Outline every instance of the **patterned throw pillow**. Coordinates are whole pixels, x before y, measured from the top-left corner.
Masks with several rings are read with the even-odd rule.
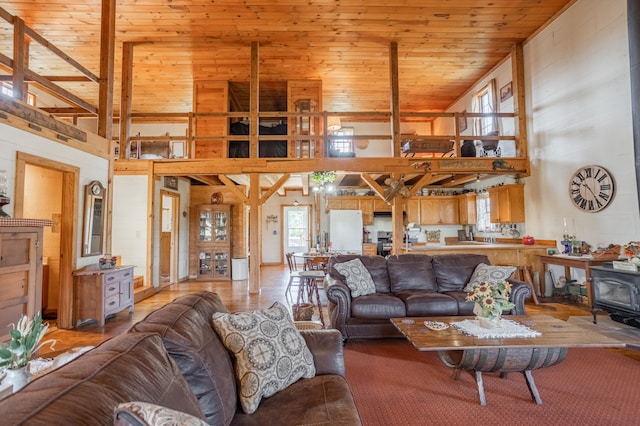
[[[208,426],[205,421],[186,413],[177,411],[161,406],[150,403],[136,401],[119,404],[115,410],[115,425],[148,426],[168,426],[172,425],[191,426]]]
[[[214,313],[213,318],[213,326],[225,346],[235,356],[235,373],[240,386],[239,397],[243,410],[248,414],[255,412],[262,398],[271,396],[300,379],[314,377],[316,372],[312,355],[304,339],[294,325],[287,308],[277,301],[273,306],[267,309],[234,313]]]
[[[346,284],[351,291],[351,296],[354,297],[375,293],[376,289],[370,273],[361,261],[357,257],[355,259],[345,262],[335,264],[334,267],[337,271],[345,277]]]
[[[506,280],[515,272],[517,268],[512,266],[494,266],[481,263],[476,266],[476,267],[471,277],[469,282],[464,289],[465,292],[470,292],[472,291],[471,287],[476,284],[487,281],[492,282],[496,282]]]

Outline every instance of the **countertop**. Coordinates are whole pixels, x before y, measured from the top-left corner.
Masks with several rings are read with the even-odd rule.
[[[427,253],[431,251],[440,251],[445,250],[458,251],[471,250],[469,249],[478,250],[513,249],[522,250],[545,249],[555,247],[541,244],[528,245],[512,243],[466,243],[462,242],[458,244],[443,244],[429,243],[425,245],[421,245],[412,247],[409,247],[408,252],[413,253]],[[406,252],[405,246],[403,246],[401,251]]]

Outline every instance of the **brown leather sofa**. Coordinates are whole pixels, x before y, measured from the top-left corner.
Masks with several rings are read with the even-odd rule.
[[[473,254],[460,254],[431,256],[424,254],[403,254],[384,257],[378,256],[340,255],[331,257],[326,278],[324,284],[329,304],[328,308],[331,327],[340,331],[344,339],[357,338],[402,337],[400,333],[390,322],[390,318],[473,315],[473,303],[465,300],[467,294],[463,290],[470,279],[477,265],[481,263],[491,264],[486,256]],[[358,257],[370,273],[376,288],[375,293],[352,298],[350,290],[344,281],[344,277],[335,268],[335,264],[349,261]],[[525,314],[525,299],[531,297],[532,291],[529,285],[521,281],[508,279],[512,286],[511,300],[516,306],[507,314]]]
[[[180,297],[150,314],[127,333],[114,337],[62,367],[34,380],[17,393],[0,401],[1,423],[9,425],[104,425],[129,424],[124,418],[114,419],[114,408],[120,403],[134,401],[149,402],[199,417],[214,425],[258,425],[361,424],[350,389],[344,378],[344,363],[341,334],[334,330],[307,330],[301,331],[314,358],[317,374],[312,378],[299,380],[284,390],[262,401],[257,411],[250,415],[243,413],[238,402],[232,359],[211,326],[212,313],[227,311],[217,294],[208,291]]]

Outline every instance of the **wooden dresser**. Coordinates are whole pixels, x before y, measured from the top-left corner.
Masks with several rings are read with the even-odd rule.
[[[134,266],[118,266],[112,269],[101,269],[96,265],[90,265],[73,272],[74,282],[73,324],[76,326],[89,319],[97,319],[99,326],[103,326],[108,316],[119,312],[128,307],[131,314],[134,308],[134,276],[133,272]]]
[[[9,324],[18,322],[22,314],[32,317],[41,310],[42,292],[42,264],[43,226],[52,226],[52,220],[10,218],[0,218],[0,342],[8,340],[9,336]]]

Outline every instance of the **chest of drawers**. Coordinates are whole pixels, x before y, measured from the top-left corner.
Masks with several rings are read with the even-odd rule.
[[[74,272],[74,301],[73,322],[76,326],[85,321],[92,319],[97,320],[99,325],[103,326],[107,317],[128,308],[130,313],[133,313],[134,300],[133,285],[134,279],[133,266],[123,266],[103,270],[94,265],[90,265]]]

